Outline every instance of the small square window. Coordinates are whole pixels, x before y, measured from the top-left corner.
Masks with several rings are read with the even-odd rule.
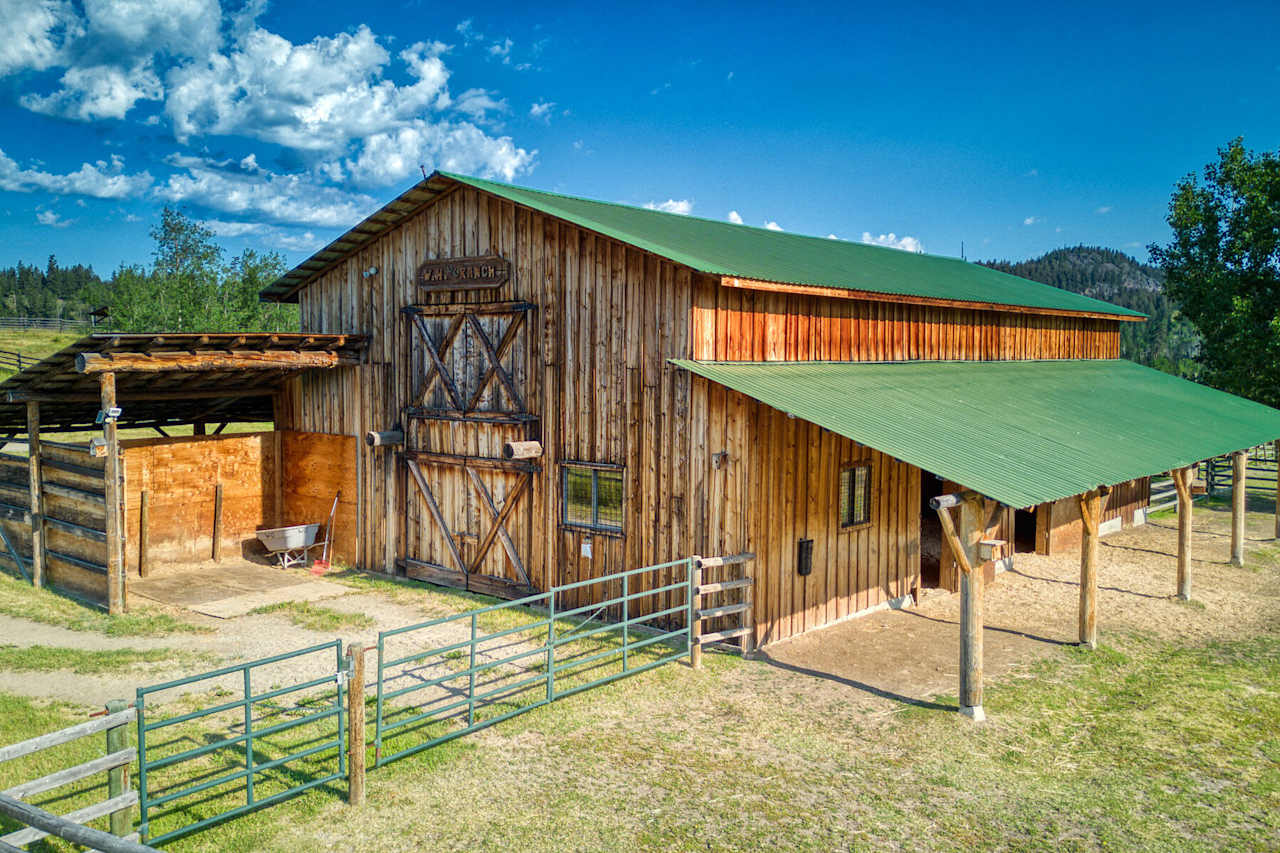
[[[840,474],[839,487],[839,521],[841,529],[863,525],[870,522],[871,500],[871,467],[868,462],[843,469]]]
[[[623,528],[623,470],[615,467],[600,467],[577,463],[565,463],[563,467],[563,523],[568,526],[598,531],[620,533]]]

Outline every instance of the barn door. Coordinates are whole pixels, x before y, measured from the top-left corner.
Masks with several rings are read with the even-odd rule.
[[[404,310],[413,329],[411,405],[405,410],[406,446],[403,456],[408,482],[405,530],[406,571],[410,577],[495,595],[520,596],[532,590],[527,562],[533,525],[531,507],[538,466],[531,461],[503,459],[506,443],[539,438],[538,420],[531,410],[529,317],[534,305],[518,302],[453,305],[412,306]]]

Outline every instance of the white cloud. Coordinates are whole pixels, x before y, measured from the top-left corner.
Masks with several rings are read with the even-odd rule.
[[[268,226],[264,228],[260,223],[207,219],[198,223],[220,237],[233,239],[251,237],[255,243],[275,249],[281,248],[292,251],[311,253],[322,247],[322,241],[310,229],[300,232],[293,229]]]
[[[1042,218],[1035,216],[1029,216],[1023,219],[1023,226],[1030,226],[1042,222]]]
[[[647,209],[682,215],[689,215],[692,211],[694,204],[691,200],[681,200],[669,199],[663,202],[658,202],[650,201],[643,206]]]
[[[60,80],[62,88],[48,95],[27,94],[20,99],[22,106],[35,112],[85,121],[100,119],[122,119],[139,100],[157,100],[163,96],[163,87],[147,61],[127,69],[106,65],[69,68]]]
[[[227,237],[231,238],[238,237],[253,233],[261,228],[260,224],[252,222],[241,222],[209,219],[197,221],[198,224],[220,237]]]
[[[510,107],[505,99],[496,99],[492,96],[496,93],[480,88],[473,88],[465,91],[454,100],[453,108],[457,111],[467,115],[477,122],[483,122],[488,120],[490,112],[497,113],[506,113]]]
[[[727,215],[727,220],[733,224],[741,225],[744,221],[742,217],[737,210],[730,210]]]
[[[551,111],[556,107],[555,102],[536,102],[531,105],[529,115],[533,118],[549,123]]]
[[[923,253],[923,246],[920,240],[914,237],[905,235],[901,237],[892,232],[873,236],[870,232],[864,231],[861,240],[864,244],[877,245],[915,253]]]
[[[22,169],[17,162],[7,156],[0,149],[0,190],[23,192],[41,190],[60,195],[81,195],[99,198],[126,198],[140,195],[152,182],[152,176],[146,171],[125,175],[123,158],[114,154],[108,162],[100,160],[93,164],[85,163],[74,173],[56,174],[36,169]]]
[[[277,222],[329,227],[347,226],[360,220],[378,206],[373,198],[323,185],[309,173],[283,174],[242,169],[239,165],[187,157],[171,158],[171,162],[184,168],[185,172],[172,174],[155,192],[157,197],[168,202],[184,202],[239,216],[261,218]]]
[[[773,231],[778,231],[780,232],[785,230],[775,221],[767,221],[764,226],[767,229]]]
[[[43,70],[56,65],[67,42],[82,33],[83,26],[70,3],[63,0],[0,0],[0,17],[4,22],[4,34],[0,41],[0,77],[22,70]]]
[[[488,49],[488,53],[491,57],[501,59],[504,64],[510,64],[511,58],[510,54],[514,43],[509,37],[503,40],[492,44]]]
[[[36,219],[39,224],[51,227],[60,228],[64,228],[70,225],[71,221],[62,219],[55,211],[49,210],[45,210],[37,212]]]
[[[491,137],[470,123],[427,122],[420,120],[394,130],[373,135],[365,139],[357,157],[343,161],[350,178],[362,186],[382,186],[401,180],[418,171],[420,163],[429,170],[437,168],[485,177],[497,177],[509,181],[532,165],[537,152],[516,147],[510,137]]]
[[[483,40],[484,36],[475,30],[473,24],[473,19],[469,18],[458,23],[455,28],[456,32],[463,37],[464,44],[469,45],[477,41]]]
[[[1105,215],[1110,213],[1113,209],[1113,207],[1109,205],[1099,206],[1095,211],[1095,214],[1100,215]]]
[[[839,240],[838,236],[834,233],[830,233],[827,235],[827,239],[835,240]]]
[[[160,52],[182,57],[198,57],[217,49],[221,43],[221,26],[222,14],[218,0],[83,0],[87,20],[89,41],[84,50],[106,54],[115,54],[120,52],[150,54]]]

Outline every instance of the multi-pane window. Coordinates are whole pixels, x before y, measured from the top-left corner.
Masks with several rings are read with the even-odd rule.
[[[623,469],[609,466],[604,467],[577,463],[567,463],[562,466],[563,472],[563,523],[568,526],[606,532],[620,533],[623,529]]]
[[[846,468],[841,471],[839,483],[839,521],[841,528],[853,527],[869,523],[871,508],[871,467],[869,463],[863,463]]]

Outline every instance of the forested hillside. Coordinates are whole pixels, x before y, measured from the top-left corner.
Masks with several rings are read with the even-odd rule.
[[[16,266],[0,269],[0,316],[82,319],[102,301],[105,293],[103,280],[90,268],[79,264],[68,267],[60,266],[54,256],[50,255],[44,268],[19,262]]]
[[[1118,251],[1097,247],[1078,246],[1054,250],[1040,257],[1019,262],[999,261],[980,262],[988,267],[1142,312],[1150,317],[1146,323],[1125,323],[1122,332],[1122,356],[1176,375],[1194,377],[1198,370],[1199,337],[1193,325],[1177,312],[1176,307],[1163,292],[1163,272]]]

